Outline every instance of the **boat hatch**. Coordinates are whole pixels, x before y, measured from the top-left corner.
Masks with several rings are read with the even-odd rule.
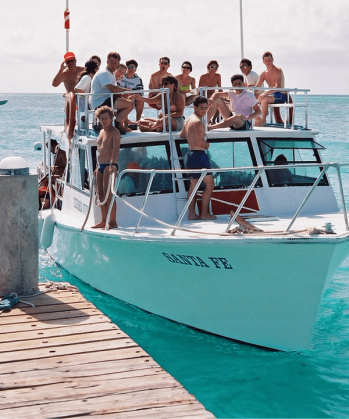
[[[256,175],[256,170],[249,170],[218,172],[214,172],[214,168],[226,168],[249,167],[257,165],[250,139],[249,137],[233,139],[231,138],[210,139],[210,147],[207,153],[213,173],[214,181],[215,185],[214,190],[237,189],[245,189],[250,186]],[[181,168],[185,170],[185,163],[189,150],[188,145],[186,140],[177,140],[176,143],[177,152],[179,157]],[[263,186],[260,179],[255,186],[259,187]],[[189,179],[186,183],[186,190],[189,186]]]
[[[267,177],[269,186],[273,187],[294,186],[312,186],[321,171],[321,167],[301,166],[310,163],[321,163],[319,151],[326,148],[311,139],[272,138],[274,139],[257,138],[258,143],[263,163],[263,165],[268,166],[295,164],[300,164],[299,166],[290,168],[282,168],[278,170],[267,171]],[[318,186],[327,186],[329,183],[325,174],[320,181]]]

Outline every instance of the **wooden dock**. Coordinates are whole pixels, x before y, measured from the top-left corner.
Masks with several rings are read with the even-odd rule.
[[[92,304],[77,291],[69,289],[53,291],[24,299],[35,304],[33,308],[19,302],[9,313],[1,313],[0,319],[0,418],[28,419],[33,418],[167,418],[214,418],[181,384],[159,366],[151,357]],[[40,290],[46,289],[40,284]]]

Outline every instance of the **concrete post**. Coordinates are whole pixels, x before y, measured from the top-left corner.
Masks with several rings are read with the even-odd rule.
[[[0,161],[0,295],[8,295],[14,291],[19,295],[29,295],[38,291],[38,180],[37,175],[30,175],[26,162],[22,157],[6,157]]]

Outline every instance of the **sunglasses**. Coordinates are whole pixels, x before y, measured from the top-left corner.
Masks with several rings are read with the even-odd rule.
[[[128,65],[127,67],[130,69],[136,69],[138,68],[134,65]]]
[[[75,59],[69,59],[71,60],[67,60],[66,63],[67,64],[74,63],[75,61]]]
[[[186,69],[190,70],[190,67],[188,66],[182,66],[182,69]]]
[[[213,69],[217,69],[219,67],[216,65],[210,65],[209,68]]]
[[[241,68],[239,69],[245,69],[249,67],[248,65],[244,65],[239,67]]]

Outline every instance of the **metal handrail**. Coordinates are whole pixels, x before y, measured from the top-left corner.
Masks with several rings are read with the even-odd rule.
[[[180,228],[180,224],[204,177],[208,172],[214,170],[210,169],[125,169],[117,177],[112,194],[112,199],[108,211],[106,225],[109,226],[110,213],[115,199],[122,201],[134,210],[140,214],[136,227],[134,232],[138,232],[140,221],[144,216],[158,222],[159,224],[168,226],[173,229],[171,235],[174,235],[176,230],[188,230]],[[150,192],[151,184],[156,174],[168,174],[171,173],[175,174],[192,173],[200,173],[200,177],[192,193],[188,199],[175,225],[171,225],[147,214],[144,211]],[[311,187],[306,196],[293,217],[285,232],[289,232],[291,227],[294,223],[306,203],[309,199],[318,184],[328,169],[332,167],[336,169],[338,177],[344,219],[346,227],[346,231],[349,231],[349,226],[346,206],[345,202],[342,182],[341,178],[340,167],[345,166],[349,167],[349,163],[341,163],[331,162],[327,163],[296,163],[284,165],[270,166],[252,166],[229,168],[214,168],[215,172],[246,171],[258,171],[248,188],[232,219],[229,221],[225,231],[226,233],[239,214],[250,194],[254,188],[258,180],[265,171],[272,170],[287,169],[301,167],[319,167],[323,168],[321,172]],[[117,194],[118,187],[122,176],[127,173],[139,173],[150,174],[147,188],[144,197],[141,209],[135,207]]]

